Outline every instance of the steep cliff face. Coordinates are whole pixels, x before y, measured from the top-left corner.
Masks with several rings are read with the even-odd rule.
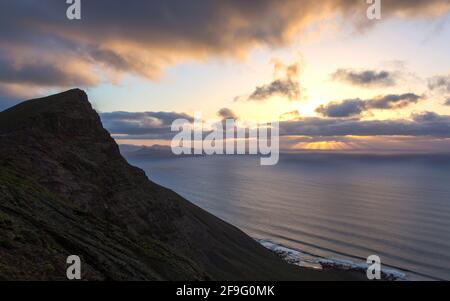
[[[124,280],[146,279],[151,280],[203,280],[207,279],[254,280],[312,279],[317,278],[333,279],[335,274],[303,270],[287,264],[237,229],[197,207],[174,193],[149,181],[142,170],[129,165],[119,152],[118,146],[103,127],[98,115],[92,108],[84,92],[78,89],[40,99],[31,100],[0,113],[0,279],[65,279],[66,257],[73,254],[82,257],[84,279],[101,280],[105,279]]]

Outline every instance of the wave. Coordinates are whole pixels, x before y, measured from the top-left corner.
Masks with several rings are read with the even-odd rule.
[[[321,270],[326,269],[336,269],[350,271],[359,271],[365,274],[369,265],[365,262],[360,262],[348,259],[332,258],[327,258],[319,256],[306,252],[290,248],[287,247],[267,239],[255,239],[258,243],[280,256],[288,263],[297,265],[302,267]],[[388,268],[382,268],[381,273],[382,280],[404,281],[409,280],[405,271],[402,271],[398,269]]]

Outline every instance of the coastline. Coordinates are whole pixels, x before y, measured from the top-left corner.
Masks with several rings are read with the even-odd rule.
[[[327,258],[287,247],[273,242],[267,239],[260,239],[254,238],[257,242],[280,257],[289,264],[295,265],[307,270],[325,271],[340,274],[344,273],[349,274],[354,277],[359,281],[368,281],[366,274],[368,264],[364,262],[358,262],[345,259],[331,258]],[[411,280],[404,271],[389,267],[381,270],[381,281],[407,281]]]

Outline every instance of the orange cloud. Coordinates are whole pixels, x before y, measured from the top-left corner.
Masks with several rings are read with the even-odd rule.
[[[15,84],[34,84],[49,87],[58,87],[62,85],[90,86],[98,84],[102,76],[109,80],[118,80],[122,74],[130,73],[152,80],[157,79],[162,69],[168,66],[191,60],[204,60],[213,56],[242,57],[252,48],[263,45],[278,47],[288,44],[308,25],[334,15],[344,15],[346,20],[352,20],[358,27],[368,22],[365,12],[367,8],[365,1],[355,0],[274,0],[244,1],[238,0],[222,1],[218,0],[198,1],[179,0],[175,1],[153,1],[135,0],[132,4],[117,0],[84,1],[83,5],[82,20],[75,22],[68,21],[65,17],[65,1],[44,0],[24,3],[19,1],[0,2],[0,70],[10,70]],[[383,18],[397,16],[409,18],[430,17],[447,13],[450,8],[450,1],[432,0],[383,0]],[[40,79],[33,77],[38,69],[42,70]],[[0,78],[0,83],[5,83],[5,77]]]

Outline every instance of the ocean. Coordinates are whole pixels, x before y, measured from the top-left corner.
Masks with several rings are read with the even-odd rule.
[[[202,208],[236,226],[271,249],[285,253],[300,265],[317,267],[324,263],[354,267],[364,267],[367,256],[376,255],[380,257],[383,270],[391,272],[404,280],[450,280],[450,155],[372,155],[350,154],[306,154],[282,154],[276,166],[259,166],[259,158],[250,156],[220,156],[173,158],[127,157],[130,163],[143,169],[151,180],[173,190]]]

